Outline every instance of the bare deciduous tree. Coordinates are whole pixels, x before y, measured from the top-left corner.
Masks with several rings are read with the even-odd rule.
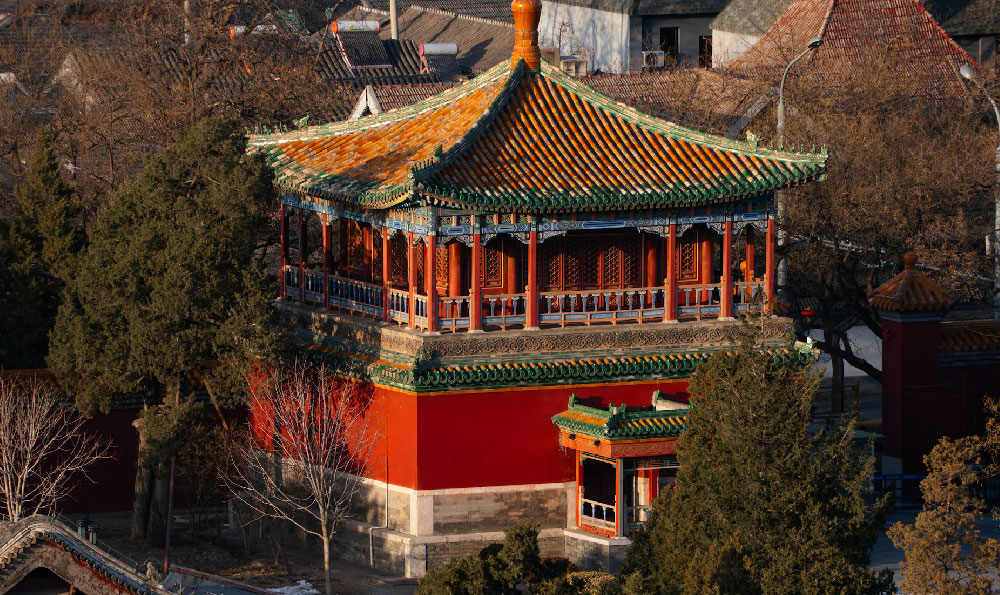
[[[982,482],[989,474],[982,464],[987,445],[979,435],[952,440],[944,436],[924,459],[930,473],[919,483],[925,504],[913,524],[895,523],[887,533],[895,545],[904,550],[906,561],[900,563],[903,579],[902,588],[908,593],[934,595],[994,593],[995,577],[1000,564],[1000,541],[982,535],[980,525],[988,510],[987,504],[977,493]]]
[[[10,521],[14,521],[36,514],[54,512],[59,504],[71,491],[76,481],[96,462],[110,457],[109,446],[84,428],[85,420],[74,407],[72,401],[61,394],[50,384],[38,380],[0,379],[0,505]]]
[[[279,371],[253,405],[260,418],[243,441],[235,443],[231,448],[232,463],[227,482],[237,501],[261,517],[289,523],[322,541],[326,594],[331,595],[330,545],[338,524],[351,516],[352,501],[361,488],[363,479],[373,471],[373,452],[380,435],[376,417],[370,411],[370,398],[358,383],[334,377],[325,368],[311,369],[300,363],[286,371]]]

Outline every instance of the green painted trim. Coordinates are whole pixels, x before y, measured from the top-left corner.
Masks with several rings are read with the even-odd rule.
[[[619,439],[668,438],[679,436],[686,428],[687,408],[661,411],[641,410],[630,410],[623,404],[619,406],[611,405],[606,409],[599,409],[579,404],[577,397],[574,393],[569,399],[568,410],[551,417],[552,423],[564,430],[581,433],[590,436]],[[574,412],[580,413],[603,420],[600,426],[566,416]],[[645,420],[660,422],[653,425],[638,424],[628,425]]]

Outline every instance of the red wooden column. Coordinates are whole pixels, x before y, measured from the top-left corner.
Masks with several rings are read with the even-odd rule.
[[[750,282],[754,280],[755,262],[754,226],[748,223],[745,227],[746,240],[744,282]],[[750,290],[748,288],[748,296]]]
[[[669,236],[667,246],[665,292],[666,290],[664,322],[677,322],[677,273],[676,269],[677,259],[676,246],[677,248],[677,229],[675,223],[670,223],[669,228]]]
[[[526,309],[526,330],[537,330],[539,327],[539,296],[537,280],[537,264],[538,242],[537,230],[533,226],[529,233],[528,259],[527,268]]]
[[[285,267],[287,266],[288,254],[288,218],[286,205],[282,203],[280,207],[280,250],[281,266],[279,278],[280,296],[285,299],[286,295],[285,286],[286,282],[286,274]]]
[[[382,226],[381,231],[382,253],[382,285],[383,319],[390,322],[390,308],[389,306],[391,265],[392,261],[391,244],[389,240],[389,233],[388,228]]]
[[[339,257],[338,267],[339,273],[343,276],[348,276],[348,220],[342,217],[339,220],[339,238],[338,240],[339,250],[338,259]]]
[[[723,238],[722,262],[723,268],[722,285],[720,301],[720,318],[732,318],[733,288],[732,261],[732,220],[726,220]]]
[[[579,528],[581,523],[580,519],[582,492],[582,458],[579,450],[574,450],[576,462],[575,469],[576,484],[575,497],[575,527]]]
[[[706,285],[715,283],[712,277],[713,247],[713,230],[706,227],[702,232],[704,233],[701,243],[699,273],[700,283]],[[712,295],[712,289],[705,289],[701,293],[701,304],[710,304]]]
[[[448,284],[448,293],[449,297],[458,297],[463,295],[462,283],[463,253],[463,245],[457,241],[453,241],[448,244],[448,263],[449,267]]]
[[[425,238],[425,255],[426,257],[424,271],[425,290],[427,299],[427,332],[437,332],[438,323],[437,296],[437,277],[436,273],[437,255],[436,236],[432,235]]]
[[[775,286],[775,226],[773,218],[767,219],[766,256],[765,295],[766,310],[770,312],[773,306],[773,302]]]
[[[364,278],[362,280],[366,282],[372,282],[374,275],[373,265],[374,245],[374,230],[369,224],[362,226],[362,237],[364,256],[364,261],[363,272]]]
[[[623,459],[615,459],[616,479],[615,510],[615,536],[620,537],[624,536],[626,531],[627,523],[625,518],[623,518],[626,514],[624,492],[624,470]]]
[[[471,294],[470,317],[470,332],[482,332],[482,246],[480,228],[478,221],[478,216],[474,216],[473,242],[471,258]]]
[[[447,244],[448,262],[448,280],[447,293],[448,297],[459,297],[463,295],[462,280],[463,256],[463,244],[457,241],[453,241]],[[444,315],[450,317],[457,317],[461,316],[461,304],[456,302],[452,302],[445,307]]]
[[[407,232],[407,238],[408,246],[407,250],[408,274],[408,327],[415,328],[415,298],[417,294],[417,258],[424,256],[418,254],[414,241],[413,232]]]
[[[658,283],[657,278],[658,271],[657,252],[657,241],[649,234],[644,234],[643,238],[645,249],[646,279],[645,282],[646,287],[651,288],[656,287]],[[649,291],[647,297],[648,307],[655,307],[654,293]],[[638,322],[642,322],[641,316]]]
[[[322,267],[323,277],[322,281],[323,285],[322,290],[323,307],[327,308],[329,303],[328,299],[329,283],[328,275],[330,274],[331,262],[332,235],[328,219],[328,215],[324,213],[321,218],[322,222]]]
[[[305,217],[303,217],[303,209],[297,209],[298,216],[299,248],[299,301],[304,302],[306,284],[304,275],[306,268],[306,262],[307,258],[306,251],[306,233],[307,225]]]

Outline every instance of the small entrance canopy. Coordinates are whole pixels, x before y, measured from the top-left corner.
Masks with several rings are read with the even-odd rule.
[[[576,451],[576,527],[582,530],[612,537],[626,536],[647,520],[652,502],[661,490],[672,484],[678,466],[675,447],[676,439],[686,427],[687,405],[666,400],[656,390],[648,407],[630,409],[623,405],[601,409],[581,404],[575,394],[570,397],[567,410],[552,417],[552,421],[560,429],[560,445]]]
[[[616,406],[610,405],[607,410],[583,405],[575,394],[570,397],[567,410],[554,416],[551,421],[560,428],[560,445],[575,450],[610,458],[675,454],[674,443],[686,426],[687,405],[661,399],[659,391],[653,394],[653,404],[647,409],[634,408],[630,410],[624,405]]]

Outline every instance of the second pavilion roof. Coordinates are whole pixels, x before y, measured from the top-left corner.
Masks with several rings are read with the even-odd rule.
[[[599,210],[705,205],[754,196],[825,176],[826,153],[796,153],[759,148],[754,144],[702,133],[645,114],[606,97],[544,62],[538,71],[526,69],[523,59],[512,66],[504,62],[469,82],[409,106],[359,120],[332,123],[291,132],[250,137],[250,145],[267,157],[280,188],[373,209],[429,204],[485,211],[554,212],[584,209]]]

